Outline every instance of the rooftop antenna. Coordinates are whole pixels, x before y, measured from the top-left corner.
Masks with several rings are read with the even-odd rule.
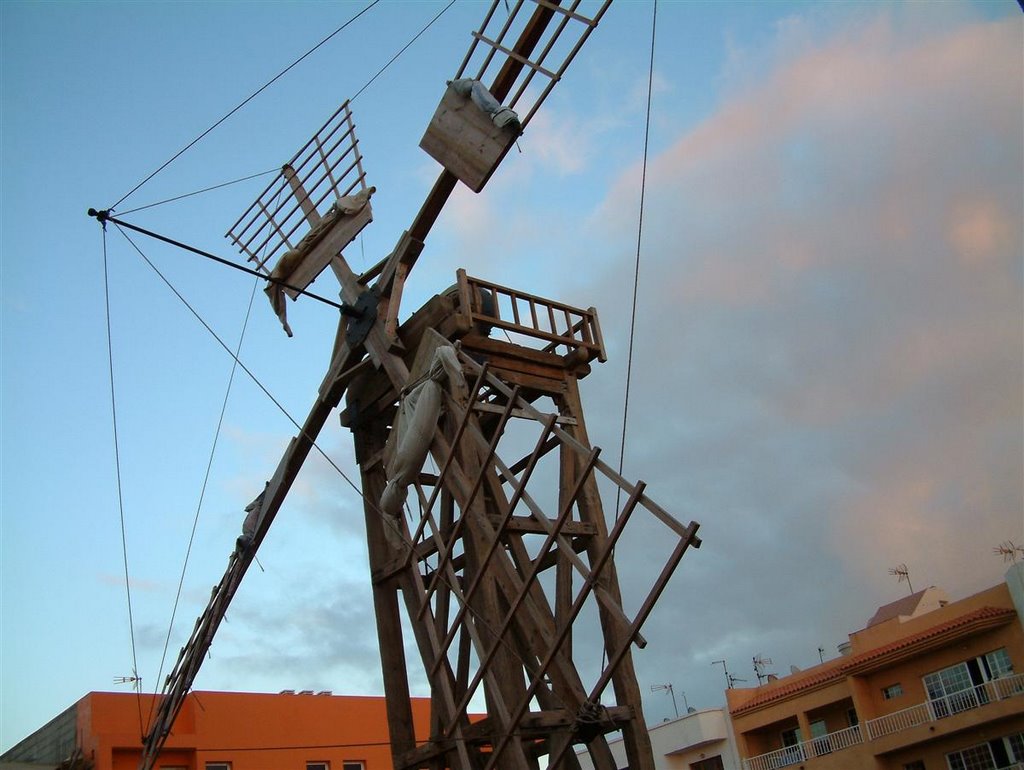
[[[116,684],[131,684],[133,689],[137,690],[141,690],[141,686],[142,678],[136,675],[130,676],[122,676],[114,677],[113,682]]]
[[[1024,558],[1024,546],[1016,545],[1012,540],[1008,540],[993,548],[993,553],[1002,555],[1004,563],[1009,562],[1016,563],[1018,555]]]
[[[768,674],[764,670],[766,666],[771,665],[773,662],[771,658],[764,657],[760,655],[755,655],[752,659],[753,667],[759,686],[768,678]]]
[[[721,664],[723,667],[724,674],[726,679],[727,688],[731,688],[730,679],[731,679],[727,669],[727,665],[725,660],[715,660],[717,661],[712,661],[712,665]]]
[[[888,569],[889,574],[898,577],[898,582],[902,583],[905,579],[908,584],[910,594],[915,593],[911,582],[908,568],[906,564],[901,564],[896,567]]]
[[[730,675],[727,669],[727,665],[725,660],[712,661],[712,665],[720,664],[722,665],[727,685],[727,689],[732,689],[734,683],[739,682],[746,682],[747,680]]]
[[[824,653],[825,651],[823,647],[819,646],[817,649],[818,651],[820,662],[823,663],[824,661]]]
[[[668,683],[666,684],[659,684],[651,685],[650,688],[651,692],[662,691],[667,690],[672,697],[672,699],[675,715],[678,720],[679,714],[672,684]],[[685,704],[685,693],[683,693],[684,699],[684,706]]]

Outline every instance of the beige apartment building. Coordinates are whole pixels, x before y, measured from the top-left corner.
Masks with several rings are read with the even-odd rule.
[[[1014,564],[1006,574],[1005,582],[958,601],[950,601],[944,592],[934,586],[880,608],[865,628],[850,635],[838,658],[755,687],[727,690],[727,699],[737,746],[744,770],[773,770],[787,766],[807,770],[965,770],[1024,769],[1024,564]]]

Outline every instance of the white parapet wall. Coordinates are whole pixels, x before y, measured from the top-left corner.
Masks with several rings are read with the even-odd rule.
[[[1018,617],[1018,621],[1024,628],[1024,562],[1012,564],[1005,574],[1005,581],[1008,587]]]
[[[739,770],[738,757],[734,744],[725,708],[712,708],[695,711],[648,727],[656,769],[663,770],[687,769],[704,760],[720,757],[723,770]],[[608,742],[618,767],[627,767],[622,739]],[[582,770],[591,770],[593,766],[586,751],[578,756]]]

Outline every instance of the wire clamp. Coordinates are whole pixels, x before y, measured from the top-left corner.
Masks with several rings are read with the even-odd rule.
[[[105,231],[106,228],[106,223],[110,216],[110,210],[97,210],[93,208],[89,208],[87,211],[88,215],[95,218],[102,226]]]

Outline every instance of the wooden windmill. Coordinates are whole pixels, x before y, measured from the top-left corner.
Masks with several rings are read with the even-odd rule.
[[[606,735],[622,731],[630,768],[648,770],[654,767],[631,655],[633,645],[644,645],[640,629],[688,546],[699,546],[696,523],[682,525],[646,496],[643,482],[629,482],[602,460],[589,441],[577,383],[606,354],[596,313],[487,282],[459,270],[453,287],[435,296],[403,323],[397,318],[403,287],[436,218],[459,180],[479,192],[608,8],[605,0],[588,16],[577,0],[564,7],[550,0],[519,1],[506,11],[494,0],[420,143],[445,169],[390,255],[360,276],[352,271],[341,252],[372,219],[370,195],[347,102],[302,148],[227,234],[269,279],[268,294],[286,329],[285,297],[297,298],[328,265],[340,284],[343,308],[329,370],[300,433],[291,440],[276,471],[252,504],[225,573],[168,678],[158,714],[148,734],[141,768],[150,770],[226,610],[328,416],[346,398],[340,421],[352,431],[361,474],[368,545],[394,769],[473,770],[541,768],[579,768],[574,747],[585,745],[597,769],[615,770]],[[657,568],[632,614],[624,609],[613,553],[627,523],[643,515],[659,528],[670,555]],[[410,667],[426,672],[432,690],[431,735],[414,735],[410,702]],[[580,639],[600,640],[602,660],[585,678],[573,656]],[[470,701],[482,691],[487,716],[470,720]],[[606,510],[601,491],[618,491],[621,502]],[[412,635],[420,659],[406,659],[405,634]],[[429,453],[435,472],[423,469]]]

